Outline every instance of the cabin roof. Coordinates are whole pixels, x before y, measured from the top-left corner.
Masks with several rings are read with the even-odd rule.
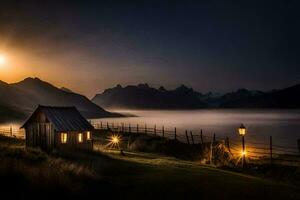
[[[84,118],[76,108],[77,107],[61,107],[43,106],[39,105],[38,107],[24,124],[21,128],[24,128],[27,124],[31,122],[34,115],[38,112],[43,112],[48,120],[53,124],[55,130],[60,132],[65,131],[81,131],[92,130],[93,126]]]

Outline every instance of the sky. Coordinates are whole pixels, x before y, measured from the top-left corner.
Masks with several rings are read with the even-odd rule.
[[[91,97],[107,88],[120,84],[124,86],[130,84],[147,83],[155,87],[164,86],[168,88],[174,88],[182,83],[201,92],[226,92],[242,88],[265,90],[285,87],[300,83],[299,50],[300,41],[299,4],[295,1],[174,1],[141,1],[133,1],[9,1],[1,1],[0,12],[0,58],[5,57],[6,62],[0,65],[0,79],[9,83],[19,81],[27,77],[38,77],[60,87],[64,86],[74,91]]]

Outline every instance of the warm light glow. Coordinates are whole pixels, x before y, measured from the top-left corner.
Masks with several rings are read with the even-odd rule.
[[[67,133],[61,133],[61,143],[67,143]]]
[[[115,147],[119,147],[119,145],[121,141],[121,136],[117,135],[113,135],[108,139],[109,141],[108,146]]]
[[[83,142],[83,135],[84,134],[80,133],[78,135],[78,142],[81,143]]]
[[[111,142],[115,144],[119,143],[119,138],[117,136],[113,136],[111,141],[113,141]]]
[[[241,151],[241,155],[244,156],[248,155],[247,154],[246,151]]]
[[[246,133],[246,129],[244,125],[242,123],[239,129],[238,128],[239,134],[239,135],[244,136]]]
[[[91,140],[91,135],[90,131],[87,131],[87,140]]]
[[[0,54],[0,65],[2,65],[6,64],[6,57],[4,55]]]

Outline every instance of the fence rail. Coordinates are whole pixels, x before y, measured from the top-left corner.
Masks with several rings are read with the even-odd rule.
[[[158,127],[156,125],[152,126],[148,126],[147,124],[140,125],[140,124],[131,125],[133,124],[100,122],[91,124],[96,128],[94,129],[105,130],[109,130],[115,133],[126,133],[145,134],[162,137],[166,138],[173,139],[193,145],[194,144],[199,144],[221,142],[227,147],[229,151],[232,155],[237,157],[241,157],[242,153],[242,141],[235,138],[223,137],[225,138],[219,137],[217,139],[217,134],[205,135],[203,130],[201,129],[198,131],[183,130],[179,130],[176,128],[170,129],[166,129],[164,126]],[[279,161],[283,161],[295,163],[300,163],[300,139],[294,142],[299,147],[295,147],[280,145],[274,145],[272,135],[270,138],[267,142],[259,141],[245,141],[247,158],[249,160],[264,160],[267,162],[273,163]]]
[[[163,126],[159,127],[155,125],[154,126],[136,124],[135,125],[122,123],[107,123],[100,122],[98,123],[92,123],[95,129],[102,130],[109,130],[115,133],[123,133],[144,134],[171,139],[177,140],[192,145],[208,143],[222,142],[228,149],[229,152],[234,156],[241,157],[242,149],[242,141],[235,138],[223,137],[225,138],[219,137],[217,139],[217,134],[206,135],[202,129],[198,131],[184,130],[180,130],[175,127],[173,129],[167,128]],[[278,161],[282,161],[296,163],[300,163],[300,138],[295,143],[297,147],[293,147],[284,145],[275,145],[271,136],[267,142],[259,141],[254,141],[250,139],[245,141],[246,149],[247,159],[256,160],[263,159],[267,162],[272,163]],[[11,137],[20,138],[24,139],[25,135],[24,131],[12,126],[6,126],[4,127],[0,127],[0,134]]]

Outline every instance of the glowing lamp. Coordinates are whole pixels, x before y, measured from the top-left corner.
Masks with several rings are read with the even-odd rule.
[[[244,156],[246,156],[247,152],[246,154],[246,151],[241,151],[241,155]]]
[[[238,130],[239,131],[239,135],[242,136],[244,136],[246,133],[246,129],[244,125],[242,123]]]
[[[117,136],[113,136],[111,140],[112,143],[117,144],[119,143],[119,138]]]

